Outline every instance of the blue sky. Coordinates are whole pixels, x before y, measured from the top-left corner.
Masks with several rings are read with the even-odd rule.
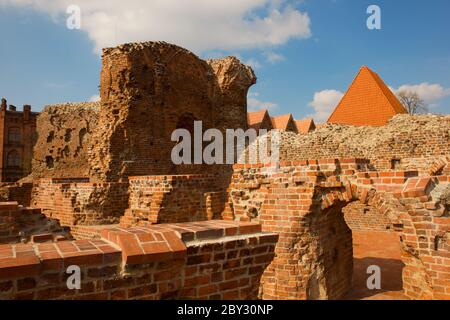
[[[298,119],[313,115],[320,123],[335,105],[362,65],[367,65],[380,75],[394,90],[400,87],[419,92],[430,106],[430,111],[438,113],[450,113],[450,18],[450,0],[415,1],[399,0],[306,0],[302,1],[230,0],[225,3],[200,0],[192,0],[189,6],[180,9],[186,1],[174,0],[142,2],[129,0],[129,9],[114,1],[79,1],[82,14],[82,30],[69,30],[66,26],[66,0],[0,0],[0,38],[2,42],[0,53],[0,95],[16,106],[31,104],[36,111],[48,104],[70,101],[85,101],[98,94],[99,78],[101,63],[98,49],[105,45],[138,40],[167,40],[191,49],[203,58],[237,55],[243,62],[253,65],[258,79],[249,96],[249,107],[253,109],[268,107],[272,114],[292,113]],[[370,30],[366,27],[367,7],[373,3],[381,8],[382,30]],[[117,22],[111,27],[111,17],[118,18],[122,13],[129,23]]]

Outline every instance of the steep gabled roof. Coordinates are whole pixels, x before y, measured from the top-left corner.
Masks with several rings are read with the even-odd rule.
[[[388,87],[384,82],[379,76],[379,75],[370,69],[371,68],[366,67],[367,69],[372,75],[377,82],[379,86],[383,92],[385,96],[389,101],[390,102],[390,106],[393,108],[396,113],[407,113],[406,109],[404,107],[395,95]]]
[[[385,125],[390,118],[399,113],[406,113],[405,109],[396,97],[377,74],[371,70],[367,66],[363,66],[336,108],[328,119],[328,123],[335,123],[362,126],[360,125],[379,126]]]
[[[316,128],[316,126],[313,119],[311,118],[307,119],[297,120],[295,120],[295,123],[297,128],[297,132],[301,134],[306,134],[312,131]]]
[[[288,114],[279,116],[273,117],[271,117],[272,125],[274,129],[287,130],[289,130],[293,125],[295,128],[295,124],[293,124],[293,119],[292,114]]]
[[[248,127],[256,130],[260,129],[261,125],[264,121],[265,118],[270,119],[269,116],[268,111],[265,109],[257,111],[247,113],[247,119]]]
[[[318,129],[319,129],[324,127],[328,124],[326,123],[320,123],[315,125],[317,130]]]

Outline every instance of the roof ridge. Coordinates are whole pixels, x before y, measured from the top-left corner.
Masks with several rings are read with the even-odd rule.
[[[268,110],[266,109],[259,109],[261,110],[251,111],[246,112],[249,113],[255,113],[264,112],[268,112]]]
[[[278,123],[282,122],[281,129],[286,129],[288,126],[289,122],[294,120],[293,117],[292,113],[288,113],[288,114],[279,115],[274,117],[269,117],[271,118],[272,126],[276,129],[280,129],[276,122],[278,121]]]
[[[305,119],[300,119],[294,120],[294,122],[297,128],[298,133],[306,133],[310,131],[310,130],[314,130],[314,129],[316,126],[313,118],[303,118]]]
[[[356,80],[359,76],[364,68],[369,68],[365,65],[363,65],[359,70],[357,74],[354,78],[350,84],[339,102],[331,114],[328,118],[326,122],[327,122],[331,119],[335,112],[336,112],[346,96],[348,95],[349,91],[352,87]]]
[[[278,115],[273,117],[274,118],[279,118],[288,116],[292,117],[292,114],[291,113],[287,113],[287,114]]]
[[[389,102],[389,106],[397,113],[407,113],[406,109],[405,109],[401,103],[395,95],[388,87],[378,74],[369,68],[367,67],[368,70],[370,74],[380,88],[383,94],[388,101]]]

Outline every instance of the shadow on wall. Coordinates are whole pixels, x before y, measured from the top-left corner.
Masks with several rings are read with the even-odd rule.
[[[402,271],[405,265],[400,259],[390,259],[375,257],[368,257],[364,258],[354,258],[353,285],[353,290],[345,299],[357,300],[373,296],[382,293],[395,291],[402,292],[403,288],[402,275]],[[371,290],[367,288],[367,280],[370,274],[367,274],[367,268],[372,265],[379,266],[381,270],[381,289],[375,289]]]

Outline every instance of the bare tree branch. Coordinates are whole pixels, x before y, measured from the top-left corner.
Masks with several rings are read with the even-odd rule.
[[[425,102],[424,101],[417,93],[409,91],[401,91],[397,93],[398,98],[409,114],[415,114],[428,112],[428,108]]]

